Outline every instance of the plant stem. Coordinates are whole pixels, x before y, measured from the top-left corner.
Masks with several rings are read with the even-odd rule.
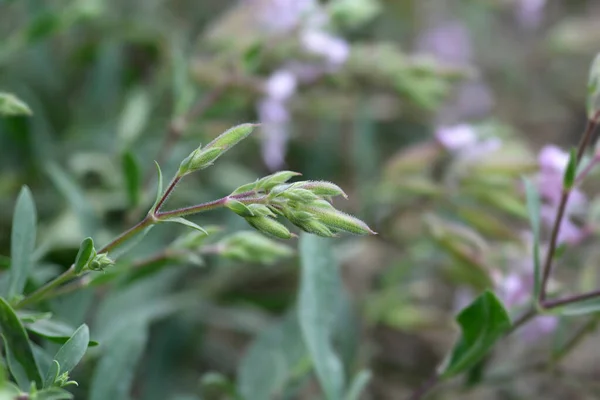
[[[540,291],[538,300],[541,304],[546,298],[546,294],[547,284],[552,271],[553,260],[558,242],[558,236],[571,191],[567,188],[563,188],[563,190],[559,204],[551,234],[551,237],[544,264]],[[576,156],[576,166],[578,166],[593,135],[596,125],[596,120],[588,119],[586,127],[579,144]]]
[[[158,213],[181,179],[181,176],[176,175],[170,182],[167,188],[161,198],[157,203],[153,210],[154,214]]]
[[[170,218],[181,217],[211,210],[224,206],[227,200],[234,197],[226,196],[223,198],[209,202],[204,203],[175,210],[157,213],[155,216],[158,220],[165,220]],[[239,201],[245,204],[256,204],[265,203],[268,199],[266,195],[261,197],[248,198],[240,197],[235,197],[237,201]]]
[[[69,268],[60,275],[53,280],[47,283],[17,303],[14,307],[17,309],[37,302],[45,298],[47,294],[60,285],[75,276],[75,270],[73,265]]]
[[[595,290],[586,293],[570,296],[561,299],[549,300],[543,302],[542,304],[543,308],[547,309],[551,309],[555,308],[588,300],[600,297],[600,290]]]

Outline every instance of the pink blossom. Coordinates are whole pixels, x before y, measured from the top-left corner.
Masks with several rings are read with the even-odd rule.
[[[339,37],[334,36],[322,30],[317,30],[309,29],[302,32],[300,39],[302,45],[306,51],[322,57],[327,61],[329,65],[335,66],[339,66],[347,61],[350,51],[350,46],[346,41]]]
[[[473,127],[471,125],[463,124],[462,124],[451,127],[440,127],[435,134],[436,138],[447,150],[454,151],[464,150],[466,148],[474,146],[478,142],[478,138]]]
[[[295,93],[297,85],[297,80],[295,75],[287,70],[283,69],[275,72],[269,77],[265,84],[264,90],[268,97],[275,100],[283,101],[288,99]]]
[[[263,28],[273,33],[282,33],[290,31],[298,27],[307,16],[317,8],[318,4],[317,0],[248,0],[254,14],[257,18]]]
[[[555,331],[558,325],[559,321],[559,317],[554,315],[543,315],[535,317],[532,321],[523,326],[519,333],[521,337],[527,342],[534,342],[538,341],[541,337],[545,336]]]
[[[460,22],[455,21],[449,21],[426,31],[418,40],[417,45],[418,52],[428,53],[433,55],[438,59],[445,62],[460,65],[468,64],[472,58],[472,44],[468,29]]]
[[[538,27],[541,23],[544,16],[543,12],[546,5],[547,0],[517,0],[516,5],[515,13],[516,17],[520,24],[526,28],[533,29]]]

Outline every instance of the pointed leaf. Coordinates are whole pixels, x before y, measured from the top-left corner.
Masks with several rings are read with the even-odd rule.
[[[19,194],[14,212],[13,223],[11,238],[11,266],[7,294],[9,299],[22,294],[27,279],[33,263],[32,256],[35,247],[36,233],[36,208],[30,191],[25,185]]]
[[[35,400],[69,400],[74,399],[74,395],[64,389],[56,387],[51,387],[53,388],[49,388],[39,391],[36,395]]]
[[[539,193],[536,188],[530,180],[526,179],[524,181],[526,194],[527,206],[533,237],[533,249],[532,249],[534,261],[534,281],[533,296],[534,302],[538,300],[541,289],[540,252],[540,211],[541,205]]]
[[[564,174],[563,181],[563,187],[567,189],[571,189],[575,181],[577,170],[577,152],[575,148],[571,148],[569,160]]]
[[[208,235],[208,232],[204,229],[195,223],[181,217],[174,217],[176,218],[172,218],[162,221],[165,222],[173,222],[181,224],[190,227],[203,233],[207,235]]]
[[[14,376],[14,368],[18,368],[22,371],[29,381],[35,382],[39,388],[42,386],[42,380],[38,366],[34,357],[33,352],[27,334],[16,313],[4,299],[0,297],[0,327],[7,347],[13,355],[15,363],[9,366]]]
[[[26,104],[14,95],[9,93],[4,92],[0,92],[0,116],[18,116],[25,115],[29,116],[32,115],[32,111]]]
[[[299,300],[299,320],[304,340],[308,349],[319,381],[326,398],[330,400],[336,400],[342,398],[344,385],[344,372],[340,359],[333,349],[332,340],[332,334],[341,294],[341,282],[331,246],[331,241],[311,235],[302,234],[300,241],[301,267],[301,276]]]
[[[75,331],[71,337],[59,350],[54,357],[54,359],[60,367],[60,374],[69,373],[79,362],[83,357],[88,347],[89,337],[89,330],[87,325],[83,324]],[[48,371],[45,381],[45,387],[51,385],[54,380],[55,376],[52,375],[52,371]]]
[[[158,179],[157,186],[157,193],[155,202],[153,207],[152,210],[156,211],[155,208],[157,205],[162,195],[163,191],[163,178],[161,169],[159,164],[155,160],[155,164],[157,168]]]
[[[25,324],[25,328],[29,331],[34,333],[53,342],[63,344],[67,342],[74,334],[76,330],[72,327],[60,321],[54,320],[38,320],[37,322]],[[90,346],[97,346],[99,343],[91,339],[88,344]]]
[[[446,360],[440,369],[441,376],[445,378],[454,376],[472,367],[480,361],[500,338],[510,329],[511,323],[508,313],[498,298],[491,291],[486,291],[459,313],[456,319],[461,329],[461,336]]]
[[[345,397],[345,400],[360,400],[362,394],[370,381],[372,377],[372,373],[368,370],[361,370],[356,376],[352,382],[348,391]]]
[[[94,244],[92,238],[88,237],[88,238],[84,239],[81,244],[77,255],[74,264],[74,271],[78,274],[82,271],[94,256],[95,252],[94,248]]]
[[[125,180],[125,186],[130,206],[133,207],[137,206],[139,202],[141,193],[141,183],[142,179],[139,164],[134,155],[130,150],[123,153],[122,162],[123,173]]]

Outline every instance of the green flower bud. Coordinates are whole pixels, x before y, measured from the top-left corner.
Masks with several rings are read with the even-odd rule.
[[[91,270],[98,271],[102,271],[108,267],[112,265],[114,265],[115,262],[111,259],[104,253],[95,256],[93,260],[90,263],[88,267]]]
[[[256,187],[258,183],[258,181],[254,181],[256,182],[249,183],[241,186],[234,190],[231,194],[231,195],[235,195],[252,191],[256,190]]]
[[[190,171],[193,171],[206,168],[212,165],[215,160],[224,153],[225,149],[218,147],[208,148],[208,147],[203,150],[196,152],[193,157],[190,163]]]
[[[306,203],[318,200],[318,197],[312,192],[308,190],[294,187],[282,193],[282,196],[287,198],[293,200],[303,203]]]
[[[588,94],[587,99],[587,111],[588,117],[591,121],[598,122],[600,121],[600,54],[597,54],[592,64],[590,70],[587,90]]]
[[[271,189],[269,194],[269,198],[273,198],[277,197],[281,195],[291,188],[294,187],[294,184],[280,184],[275,186]]]
[[[321,222],[330,228],[351,233],[360,235],[377,234],[369,228],[367,224],[355,217],[334,209],[312,208],[310,209],[318,219]]]
[[[331,210],[335,210],[335,209],[331,203],[325,200],[321,199],[320,200],[316,200],[312,202],[309,204],[310,208],[317,208]]]
[[[268,238],[256,232],[248,231],[243,231],[225,238],[217,244],[224,249],[221,254],[226,257],[241,261],[262,263],[267,264],[271,264],[280,258],[293,256],[294,252],[291,248]]]
[[[269,217],[259,216],[255,216],[253,217],[247,217],[246,220],[249,224],[259,231],[268,235],[279,238],[284,239],[290,239],[292,236],[291,232],[283,225],[274,219]]]
[[[323,181],[307,181],[303,182],[299,182],[298,187],[308,190],[316,195],[321,196],[338,196],[340,195],[347,199],[348,197],[344,191],[337,185],[331,182]]]
[[[232,147],[251,134],[257,125],[258,124],[246,123],[231,128],[220,135],[208,144],[205,148],[221,148],[223,152],[227,151]]]
[[[326,237],[330,238],[336,236],[335,232],[323,223],[314,219],[306,221],[301,221],[296,224],[299,228],[309,233],[315,234],[322,237]]]
[[[276,217],[276,214],[267,206],[263,204],[249,204],[248,209],[255,215],[259,215],[263,216]]]
[[[227,199],[224,205],[228,208],[233,211],[237,214],[243,217],[251,217],[255,215],[245,204],[237,200],[233,199]]]
[[[262,189],[266,191],[269,191],[276,186],[282,184],[286,182],[290,179],[295,176],[300,176],[301,174],[297,172],[291,171],[281,171],[271,175],[261,178],[257,183],[256,189]]]

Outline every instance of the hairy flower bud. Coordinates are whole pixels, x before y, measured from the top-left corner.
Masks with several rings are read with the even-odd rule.
[[[94,258],[89,264],[88,268],[91,270],[98,271],[102,271],[108,267],[112,265],[114,265],[115,262],[111,259],[104,253],[95,256]]]
[[[251,134],[256,126],[258,124],[246,123],[231,128],[220,135],[208,144],[205,148],[221,148],[223,152],[227,151],[232,147]]]
[[[283,225],[274,219],[269,217],[261,216],[254,216],[252,217],[247,217],[246,220],[249,224],[259,231],[265,234],[275,237],[283,239],[289,239],[293,236],[289,230]]]
[[[307,181],[303,182],[299,182],[297,187],[308,190],[314,194],[320,196],[338,196],[340,195],[347,199],[348,197],[344,191],[337,185],[331,182],[325,181]]]
[[[256,187],[258,190],[262,189],[266,191],[269,191],[276,186],[282,184],[286,182],[293,177],[302,175],[300,173],[292,171],[280,171],[265,177],[261,178],[257,183]]]
[[[304,221],[300,221],[296,224],[298,227],[306,232],[318,235],[318,236],[331,238],[336,236],[336,233],[329,227],[323,223],[315,219]]]
[[[331,229],[338,230],[360,235],[375,234],[377,233],[370,229],[366,223],[355,217],[334,209],[314,208],[310,208],[309,211],[313,212],[320,222],[321,222]]]

